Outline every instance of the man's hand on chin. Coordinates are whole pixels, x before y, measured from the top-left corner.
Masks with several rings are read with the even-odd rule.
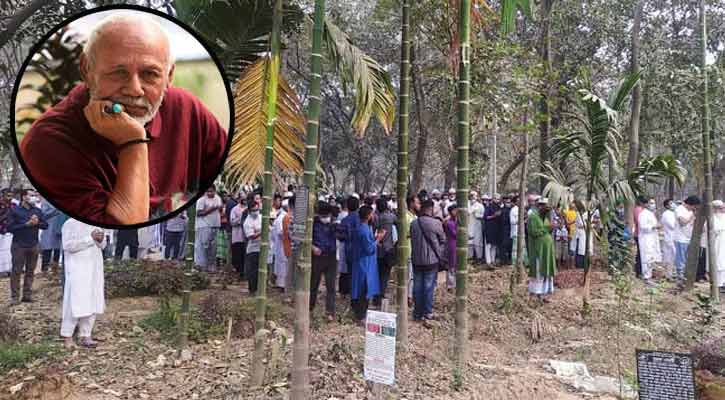
[[[113,102],[105,100],[97,100],[91,99],[88,104],[84,109],[84,114],[92,129],[101,136],[109,140],[118,146],[133,140],[143,139],[147,136],[143,126],[124,111],[117,113],[106,113],[103,108],[112,107]]]

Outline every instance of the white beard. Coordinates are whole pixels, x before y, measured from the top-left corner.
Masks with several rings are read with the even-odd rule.
[[[118,103],[146,108],[148,110],[144,115],[137,117],[129,114],[130,117],[139,123],[144,126],[155,117],[164,99],[166,92],[164,89],[159,99],[155,104],[151,104],[146,98],[142,97],[115,96],[109,99],[110,100]],[[99,99],[95,95],[95,90],[91,85],[87,85],[89,90],[90,97],[93,99]]]

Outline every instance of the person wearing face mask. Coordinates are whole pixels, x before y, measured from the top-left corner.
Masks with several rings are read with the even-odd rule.
[[[661,223],[663,227],[664,238],[661,246],[662,254],[662,262],[669,268],[673,268],[674,266],[676,250],[675,249],[675,244],[674,240],[677,227],[675,212],[676,205],[672,199],[666,199],[663,204],[665,209],[661,217]]]
[[[469,250],[468,254],[472,258],[474,263],[481,263],[484,256],[484,242],[482,221],[484,217],[484,206],[478,200],[478,193],[472,190],[469,196],[469,202],[468,206],[469,220],[468,232],[469,242]]]
[[[310,294],[310,314],[314,311],[316,303],[318,292],[322,277],[324,274],[326,293],[325,308],[328,322],[332,322],[335,318],[335,304],[337,267],[336,252],[336,228],[332,221],[332,208],[327,202],[319,202],[317,207],[318,209],[318,216],[314,219],[313,230],[312,259],[312,264]]]
[[[353,308],[355,316],[359,323],[363,323],[366,317],[369,300],[380,294],[378,266],[377,265],[377,246],[383,239],[386,233],[384,230],[378,231],[374,236],[372,227],[373,213],[373,209],[368,206],[362,206],[359,211],[359,223],[353,232],[352,239],[357,245],[354,250],[355,256],[352,267],[352,280],[351,297],[353,301]]]
[[[655,214],[656,208],[656,203],[654,199],[649,199],[646,204],[646,207],[639,213],[639,217],[637,225],[639,229],[638,241],[642,272],[642,277],[647,284],[651,284],[652,272],[653,264],[661,262],[662,258],[660,247],[658,229],[659,225]]]
[[[702,201],[696,196],[689,196],[684,203],[675,209],[675,213],[677,225],[674,238],[676,250],[675,259],[675,273],[677,279],[681,284],[684,280],[685,267],[687,260],[688,247],[691,239],[697,209]]]
[[[39,248],[39,229],[48,229],[48,224],[44,219],[42,211],[33,205],[38,201],[37,193],[31,189],[23,189],[21,193],[21,204],[17,207],[11,208],[7,230],[13,235],[11,246],[12,261],[11,282],[11,305],[18,304],[20,292],[20,276],[24,274],[24,282],[22,292],[22,302],[32,302],[32,287],[35,267],[37,263]]]
[[[531,295],[535,295],[541,300],[547,304],[549,301],[546,296],[554,293],[554,277],[556,273],[556,260],[554,248],[554,243],[552,235],[552,224],[550,216],[551,211],[547,197],[538,200],[538,212],[534,212],[529,215],[527,227],[527,235],[530,239],[529,268],[529,278],[528,290]]]
[[[245,259],[245,273],[248,283],[249,295],[254,296],[257,289],[260,251],[260,241],[262,226],[262,221],[259,204],[252,197],[248,199],[249,214],[243,224],[243,228],[247,243]]]

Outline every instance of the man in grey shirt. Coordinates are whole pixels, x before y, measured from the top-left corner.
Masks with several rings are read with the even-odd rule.
[[[185,211],[183,211],[167,221],[166,222],[165,231],[166,229],[165,238],[165,250],[164,259],[178,259],[182,252],[182,242],[188,219]]]
[[[441,221],[433,217],[434,202],[430,199],[422,202],[420,216],[411,223],[411,243],[413,271],[413,290],[414,302],[413,319],[417,321],[432,319],[433,296],[439,269],[442,259],[446,239]]]

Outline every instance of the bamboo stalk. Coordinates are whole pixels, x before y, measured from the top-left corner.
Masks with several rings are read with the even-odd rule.
[[[397,192],[398,206],[398,256],[396,297],[398,311],[397,320],[397,340],[399,351],[405,353],[408,348],[408,285],[409,279],[408,272],[408,260],[410,256],[409,223],[407,205],[407,197],[409,161],[409,124],[411,69],[410,11],[410,0],[402,0],[402,34],[400,100],[398,158]]]
[[[319,120],[321,103],[322,47],[325,0],[315,0],[315,9],[312,48],[310,56],[311,62],[311,76],[309,92],[309,104],[307,130],[305,143],[304,184],[308,189],[310,194],[307,199],[300,199],[308,202],[308,213],[304,222],[305,234],[300,251],[300,261],[295,272],[295,310],[296,316],[294,324],[293,359],[291,400],[304,400],[310,398],[309,369],[309,333],[310,317],[309,308],[312,234],[314,201],[315,183],[318,159],[317,154],[318,146]]]
[[[259,386],[263,383],[264,373],[263,363],[264,355],[264,336],[259,333],[265,328],[265,318],[267,302],[266,292],[267,284],[267,261],[269,253],[270,223],[270,215],[273,192],[272,184],[273,180],[273,160],[274,128],[276,120],[279,70],[281,62],[281,51],[280,38],[283,15],[282,0],[276,0],[273,15],[273,27],[270,40],[271,58],[267,65],[266,78],[267,113],[266,132],[265,163],[263,191],[262,226],[256,297],[255,318],[255,338],[251,379],[251,386]]]
[[[461,0],[459,13],[460,59],[458,85],[458,135],[457,158],[457,203],[459,207],[457,226],[457,253],[458,263],[456,273],[456,305],[454,354],[455,358],[455,373],[458,377],[463,373],[468,351],[467,279],[468,229],[468,211],[467,206],[470,187],[469,179],[470,163],[469,159],[470,151],[470,57],[470,0]]]

